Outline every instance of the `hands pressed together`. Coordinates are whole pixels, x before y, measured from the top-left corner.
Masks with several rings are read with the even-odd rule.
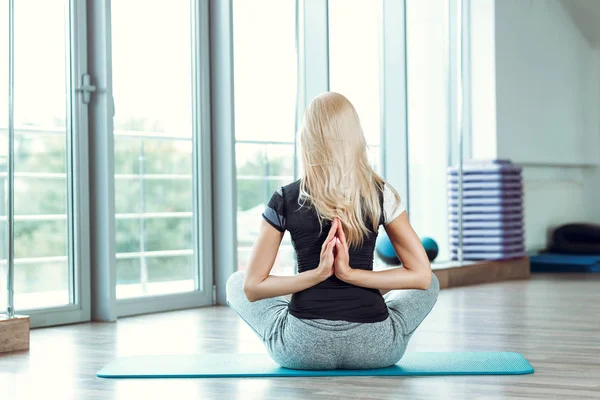
[[[345,235],[343,231],[342,223],[339,218],[335,218],[332,223],[329,233],[322,246],[319,265],[316,270],[320,277],[324,280],[334,275],[341,280],[347,279],[352,270],[349,264],[349,253]]]

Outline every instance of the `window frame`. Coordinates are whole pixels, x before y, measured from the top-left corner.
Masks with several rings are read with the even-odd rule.
[[[210,66],[209,55],[209,45],[208,0],[189,0],[191,5],[192,43],[192,130],[193,155],[192,176],[193,208],[193,232],[194,270],[195,290],[170,294],[116,299],[116,316],[118,317],[213,305],[213,276],[212,249],[210,234],[212,225],[210,172],[211,166],[209,93],[210,89],[209,70]],[[114,151],[112,155],[114,163]]]
[[[89,208],[88,159],[88,108],[82,101],[82,94],[79,90],[83,74],[87,72],[87,41],[86,6],[85,2],[70,0],[65,7],[65,20],[67,36],[66,72],[67,96],[66,156],[67,218],[67,243],[69,304],[63,306],[43,307],[27,309],[17,307],[14,313],[30,315],[30,323],[32,328],[66,324],[89,321],[91,313],[90,278],[90,245],[86,238],[90,237]],[[10,27],[9,40],[14,40],[14,26]],[[13,2],[9,2],[9,13],[14,13]]]
[[[114,126],[113,122],[114,110],[112,72],[111,0],[90,0],[88,38],[91,54],[90,73],[98,89],[93,98],[90,109],[91,148],[95,150],[90,156],[90,176],[91,192],[90,214],[92,231],[91,242],[92,255],[90,266],[91,270],[92,320],[101,321],[115,321],[119,317],[211,305],[213,301],[213,255],[211,231],[212,227],[211,143],[209,29],[209,0],[189,0],[191,5],[192,41],[191,55],[192,59],[192,119],[193,166],[192,175],[194,244],[197,281],[195,290],[172,294],[116,299],[116,254],[115,181]]]
[[[236,178],[232,16],[233,0],[189,0],[193,6],[193,105],[194,151],[193,174],[195,251],[198,270],[198,290],[185,293],[116,300],[116,283],[113,116],[111,36],[111,0],[69,0],[71,51],[69,55],[70,68],[71,122],[68,133],[71,137],[69,187],[73,194],[71,234],[73,273],[71,278],[75,303],[67,306],[32,310],[17,310],[31,315],[32,328],[92,320],[113,321],[122,316],[218,304],[227,304],[225,287],[228,278],[237,268],[237,207]],[[383,176],[397,189],[409,211],[409,185],[406,54],[406,0],[379,0],[381,16],[380,51],[381,162]],[[296,133],[306,106],[316,95],[329,90],[329,0],[296,0],[296,42],[298,57]],[[77,92],[82,74],[89,73],[97,89],[88,108]],[[453,90],[469,90],[469,48],[461,54],[463,84]],[[470,0],[449,0],[461,2],[463,19],[468,21]],[[470,124],[462,141],[466,155],[470,153]],[[294,136],[294,177],[298,179],[297,140]],[[468,23],[462,22],[464,47],[468,41]],[[463,104],[463,119],[467,125],[471,110]],[[456,107],[449,98],[449,107]],[[469,100],[463,92],[463,102]],[[449,141],[457,137],[449,135]]]

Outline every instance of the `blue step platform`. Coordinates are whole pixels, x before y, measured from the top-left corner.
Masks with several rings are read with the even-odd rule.
[[[578,255],[566,254],[544,253],[530,255],[531,271],[534,272],[554,272],[573,273],[577,272],[600,273],[600,255]]]

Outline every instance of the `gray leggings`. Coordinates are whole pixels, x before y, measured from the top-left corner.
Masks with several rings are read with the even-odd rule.
[[[256,333],[263,342],[268,352],[275,362],[284,367],[294,369],[358,369],[381,368],[396,364],[403,356],[411,335],[429,313],[436,302],[439,290],[439,283],[434,274],[429,290],[396,290],[388,292],[384,297],[389,311],[389,318],[381,322],[371,323],[360,323],[319,319],[314,320],[300,319],[288,313],[288,300],[284,297],[278,297],[249,302],[242,289],[244,276],[244,271],[238,271],[231,276],[227,283],[227,301],[230,306]]]

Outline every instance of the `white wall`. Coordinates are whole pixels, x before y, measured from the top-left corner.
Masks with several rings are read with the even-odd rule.
[[[496,0],[496,69],[498,154],[508,154],[516,162],[551,164],[586,164],[597,160],[597,155],[589,151],[589,138],[593,130],[597,137],[598,122],[597,85],[599,73],[598,54],[594,51],[558,0],[529,1],[517,0]],[[542,147],[544,151],[530,151]]]
[[[585,205],[587,213],[587,220],[600,225],[600,47],[596,51],[596,82],[590,82],[590,90],[596,85],[595,97],[590,104],[595,104],[596,118],[596,124],[595,135],[591,132],[588,145],[586,149],[591,153],[589,157],[596,167],[584,170],[584,185],[583,190],[585,201]]]
[[[551,230],[563,224],[571,222],[580,222],[588,220],[587,202],[584,189],[585,183],[585,170],[580,168],[568,168],[545,166],[526,166],[523,171],[524,187],[524,198],[526,237],[526,245],[529,250],[537,250],[546,248]]]
[[[496,0],[495,6],[496,134],[497,157],[510,159],[524,166],[527,243],[529,249],[546,248],[549,230],[564,223],[578,221],[589,221],[600,223],[600,213],[596,204],[600,190],[600,176],[596,167],[600,159],[600,128],[598,111],[600,107],[600,55],[584,37],[559,0],[528,1],[520,0]]]

